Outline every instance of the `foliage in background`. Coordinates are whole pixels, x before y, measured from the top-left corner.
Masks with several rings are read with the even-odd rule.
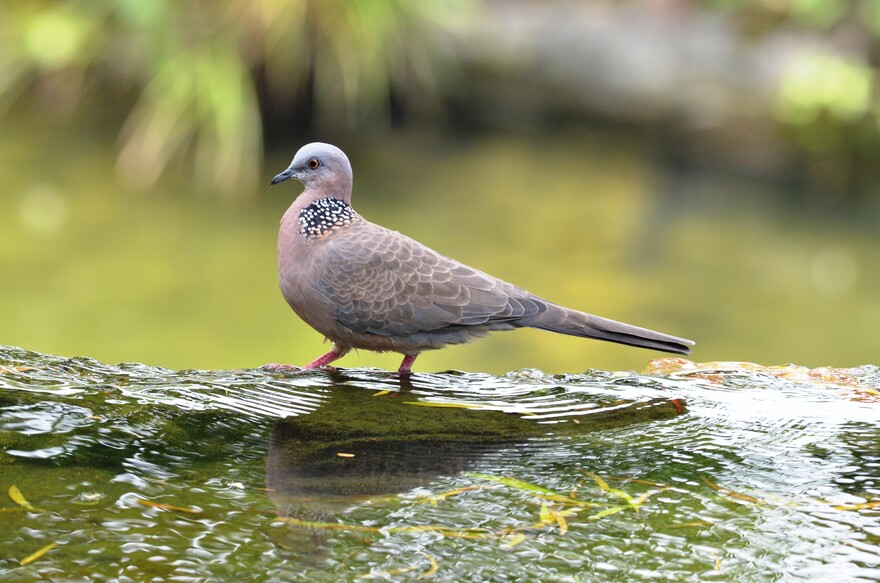
[[[0,27],[0,107],[27,98],[44,101],[53,112],[70,112],[83,101],[121,120],[118,168],[133,184],[150,185],[171,165],[182,158],[193,163],[198,176],[221,192],[233,194],[252,192],[262,156],[261,101],[314,103],[310,117],[338,130],[387,112],[391,95],[402,101],[433,80],[425,35],[451,24],[467,0],[236,0],[230,2],[150,0],[82,0],[10,3],[4,6]]]
[[[134,184],[146,188],[171,167],[193,167],[199,180],[220,192],[239,196],[254,192],[262,155],[264,124],[270,119],[278,133],[291,134],[309,121],[323,130],[348,130],[368,121],[387,121],[393,103],[417,109],[444,94],[435,53],[445,45],[436,36],[475,19],[478,0],[230,0],[226,2],[153,0],[37,0],[4,4],[0,28],[0,113],[16,102],[32,99],[54,114],[69,114],[85,103],[119,130],[118,169]],[[767,40],[774,57],[767,61],[773,103],[766,103],[765,119],[781,123],[795,142],[817,156],[836,155],[841,174],[858,175],[875,166],[880,127],[880,0],[689,0],[660,3],[661,9],[673,13],[717,12],[723,15],[719,35],[734,25],[742,39],[736,50],[747,51],[749,40]],[[465,101],[486,100],[476,111],[522,97],[493,88],[488,97],[465,92]],[[626,3],[607,2],[617,10],[658,6],[650,0],[632,0]],[[486,19],[497,18],[518,4],[490,3]],[[546,4],[534,0],[532,8],[550,11],[567,8],[566,0]],[[541,40],[561,43],[560,61],[572,58],[561,37]],[[555,100],[559,88],[541,88],[541,99]],[[478,45],[480,38],[463,36],[463,41]],[[735,75],[725,81],[736,84]]]
[[[823,151],[848,146],[870,134],[873,145],[880,134],[880,94],[877,90],[880,79],[880,0],[703,0],[708,6],[732,11],[740,31],[746,38],[764,38],[771,34],[784,33],[778,41],[779,50],[789,52],[778,75],[777,96],[772,113],[783,124],[792,129],[800,141],[810,150]]]

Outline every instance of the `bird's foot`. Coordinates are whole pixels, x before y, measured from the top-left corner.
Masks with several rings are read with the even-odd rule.
[[[399,375],[408,375],[412,373],[412,366],[416,359],[418,355],[405,355],[403,360],[396,374]]]
[[[333,370],[333,367],[327,366],[331,363],[345,355],[347,351],[340,351],[335,348],[325,354],[304,366],[303,369],[316,369],[316,368]]]

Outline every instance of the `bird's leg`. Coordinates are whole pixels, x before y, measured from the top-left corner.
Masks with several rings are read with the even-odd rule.
[[[332,350],[304,366],[303,369],[307,369],[324,368],[324,367],[347,354],[348,350],[342,350],[334,345]]]
[[[397,372],[399,374],[410,374],[412,366],[418,355],[405,355],[403,360]]]

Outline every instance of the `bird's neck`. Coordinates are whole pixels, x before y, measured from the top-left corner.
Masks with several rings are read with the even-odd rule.
[[[351,188],[332,188],[322,187],[317,189],[308,188],[301,193],[294,202],[291,208],[298,211],[319,200],[327,198],[334,198],[350,205],[351,199]]]
[[[350,205],[351,194],[350,190],[335,191],[324,188],[318,189],[306,188],[295,200],[288,209],[284,215],[281,222],[282,226],[282,231],[287,230],[299,231],[299,221],[302,211],[314,203],[326,199],[331,198],[343,201],[346,205]]]

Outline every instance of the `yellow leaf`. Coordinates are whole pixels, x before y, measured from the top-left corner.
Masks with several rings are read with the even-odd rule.
[[[24,497],[20,491],[17,486],[13,485],[8,489],[8,494],[11,499],[16,503],[26,509],[30,510],[35,509]]]
[[[388,390],[381,390],[372,394],[373,397],[376,397],[385,395],[390,393],[392,391]]]
[[[419,579],[430,577],[436,573],[439,567],[438,563],[434,557],[423,551],[419,552],[428,559],[430,563],[430,568],[418,576]]]
[[[641,484],[663,488],[669,488],[666,484],[659,483],[647,480],[635,478],[624,476],[610,476],[606,478],[611,480],[631,482]]]
[[[601,511],[594,515],[587,517],[592,520],[596,520],[600,519],[629,508],[629,506],[615,506]]]
[[[524,541],[526,537],[523,533],[519,532],[512,532],[507,535],[507,541],[502,546],[505,548],[509,548],[517,545]]]
[[[435,506],[436,506],[438,502],[445,500],[447,498],[464,492],[483,489],[483,487],[474,485],[475,486],[469,486],[457,488],[443,493],[432,496],[425,496],[423,502],[428,502]]]
[[[592,472],[588,472],[581,469],[581,472],[593,479],[596,483],[598,487],[602,490],[609,493],[611,489],[605,480],[596,474]]]
[[[383,527],[349,524],[308,521],[290,517],[277,517],[275,521],[305,528],[376,533],[380,532],[395,533],[415,533],[430,532],[449,537],[471,539],[485,539],[492,538],[492,534],[485,529],[471,528],[456,528],[437,525],[387,526]]]
[[[354,458],[356,454],[351,453],[341,452],[337,452],[336,456],[343,458]]]
[[[599,488],[605,492],[618,497],[626,501],[637,510],[637,505],[635,505],[633,497],[622,490],[611,488],[603,478],[594,473],[581,470],[581,472],[593,479]]]
[[[568,532],[568,528],[567,521],[561,513],[554,512],[553,515],[560,529],[560,534],[564,535]]]
[[[158,509],[195,514],[201,513],[201,511],[193,508],[189,508],[154,502],[149,500],[135,498],[136,502],[144,506],[158,508]]]
[[[0,374],[5,374],[15,372],[23,372],[27,371],[36,370],[35,368],[27,366],[13,366],[15,367],[0,366]]]
[[[43,547],[21,560],[20,561],[21,565],[27,565],[35,561],[47,553],[58,545],[56,541]]]
[[[731,490],[720,486],[712,482],[705,478],[701,479],[712,488],[721,493],[733,498],[753,503],[762,504],[762,501],[754,497]]]
[[[552,516],[550,510],[546,504],[542,503],[539,515],[540,523],[550,523],[552,520]]]
[[[848,505],[836,505],[831,507],[837,510],[857,510],[874,508],[880,506],[880,501],[874,501],[870,502],[860,503]]]

